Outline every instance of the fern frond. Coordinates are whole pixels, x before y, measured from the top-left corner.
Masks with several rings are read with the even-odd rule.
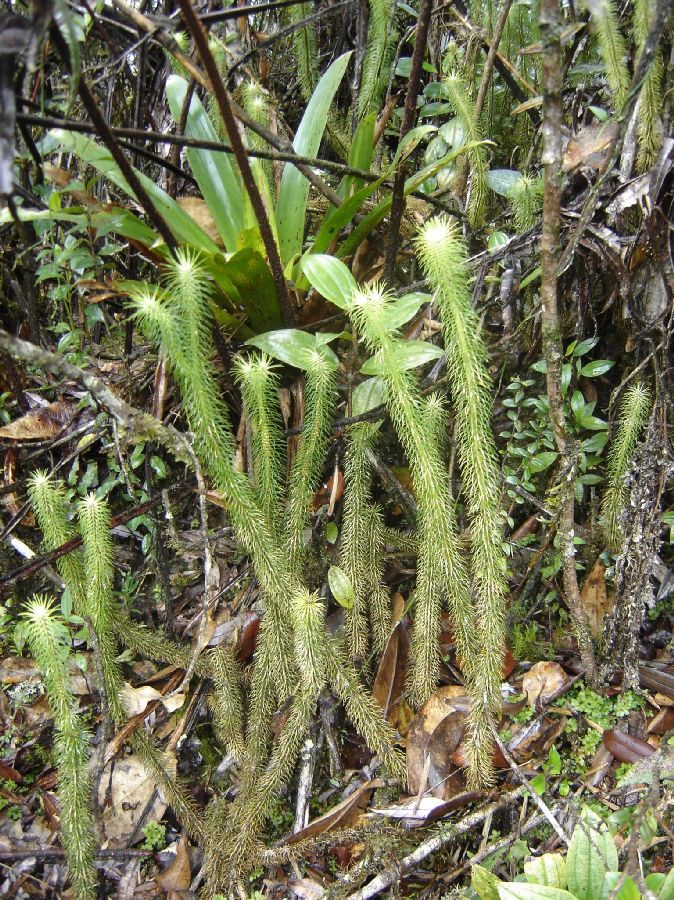
[[[663,141],[664,132],[660,114],[662,107],[662,84],[664,76],[664,67],[662,51],[658,50],[651,68],[641,88],[639,100],[637,137],[639,148],[637,159],[637,170],[643,173],[655,163]],[[637,48],[640,54],[649,32],[654,8],[648,0],[635,0],[633,16],[634,32]]]
[[[244,753],[244,705],[242,677],[239,665],[231,645],[222,644],[208,655],[208,662],[213,681],[213,688],[207,700],[213,716],[213,725],[216,736],[223,745],[237,760],[242,760]]]
[[[490,729],[481,706],[485,698],[491,712],[500,706],[500,687],[505,637],[506,560],[502,545],[503,516],[499,503],[501,484],[497,453],[491,425],[491,382],[487,367],[487,357],[477,314],[471,304],[466,247],[457,229],[447,217],[438,217],[423,226],[416,241],[416,248],[425,273],[434,289],[443,322],[452,398],[456,417],[457,450],[470,519],[471,564],[476,608],[476,627],[481,658],[474,668],[479,697],[473,702],[473,733],[489,735]],[[475,761],[486,781],[491,777],[491,759],[489,754]]]
[[[58,775],[58,794],[61,807],[61,837],[75,896],[79,900],[92,900],[96,895],[97,876],[94,865],[95,829],[91,811],[91,784],[88,772],[90,737],[76,708],[74,699],[68,687],[67,663],[69,655],[69,635],[52,602],[44,596],[36,596],[31,600],[22,616],[26,624],[26,638],[43,677],[48,701],[53,713],[56,734],[54,743],[55,759]]]
[[[382,88],[388,73],[387,68],[391,61],[396,35],[392,25],[396,8],[396,0],[370,0],[367,43],[356,107],[357,116],[361,118],[378,108]]]
[[[626,101],[629,91],[631,81],[626,61],[627,57],[626,43],[620,28],[619,19],[614,0],[586,0],[586,4],[591,14],[592,21],[596,29],[597,37],[606,75],[612,98],[615,111],[620,112]]]
[[[311,97],[319,79],[316,33],[314,24],[309,24],[295,31],[292,38],[299,81],[303,98],[307,102]],[[309,17],[312,11],[312,4],[306,3],[298,3],[291,8],[291,19],[293,23],[301,21]]]
[[[602,505],[603,530],[608,547],[616,554],[620,551],[624,538],[620,522],[626,499],[626,488],[624,484],[624,477],[637,444],[639,435],[650,415],[652,401],[650,389],[644,383],[635,383],[627,389],[620,407],[617,431],[608,452],[607,465],[607,486]]]
[[[305,384],[305,416],[299,446],[294,459],[290,474],[288,492],[287,527],[288,556],[291,571],[298,575],[304,550],[303,539],[313,497],[316,490],[325,460],[330,432],[331,417],[336,398],[336,367],[326,356],[317,351],[306,351],[309,355]]]
[[[245,358],[239,357],[234,362],[234,374],[241,391],[250,426],[253,470],[253,481],[259,501],[266,518],[269,531],[278,535],[283,495],[283,485],[285,477],[285,443],[278,399],[279,380],[275,366],[266,354],[254,354]]]
[[[482,128],[476,113],[475,104],[470,95],[462,78],[456,71],[446,76],[443,82],[447,92],[449,102],[462,126],[467,142],[480,141],[484,139]],[[485,147],[480,144],[467,152],[471,178],[467,210],[470,227],[476,228],[483,224],[487,203],[487,161]]]

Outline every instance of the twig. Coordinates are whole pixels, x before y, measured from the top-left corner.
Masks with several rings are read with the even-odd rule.
[[[218,107],[221,116],[237,161],[243,182],[250,199],[264,245],[286,325],[291,325],[296,319],[295,311],[291,304],[278,247],[272,231],[268,216],[249,161],[235,118],[229,96],[209,46],[208,36],[193,7],[191,0],[178,0],[187,27],[194,40],[203,64],[210,80]]]
[[[416,104],[420,86],[423,61],[425,53],[433,0],[422,0],[419,10],[414,48],[402,122],[400,132],[400,142],[411,129],[416,115]],[[405,205],[404,187],[405,183],[405,165],[401,162],[394,181],[384,266],[384,281],[391,285],[393,282],[399,239],[400,228]]]
[[[566,424],[562,393],[562,365],[563,353],[561,327],[558,309],[559,236],[560,230],[562,147],[562,81],[560,0],[540,0],[540,28],[543,45],[543,147],[544,189],[541,246],[541,323],[543,355],[547,363],[546,383],[551,425],[561,464],[562,475],[560,512],[558,530],[562,547],[562,570],[565,600],[572,618],[584,667],[590,681],[595,681],[596,665],[588,616],[581,600],[576,571],[574,535],[575,501],[575,452]]]
[[[475,109],[475,113],[477,120],[480,117],[494,66],[500,41],[505,27],[510,10],[512,6],[513,0],[505,0],[500,12],[489,47],[487,58],[485,62],[476,100]]]
[[[494,740],[513,772],[542,814],[550,824],[564,844],[568,847],[570,840],[548,806],[531,786],[528,780],[521,770],[514,758],[502,740],[494,723],[493,718],[489,712],[485,697],[485,708]]]
[[[383,892],[399,881],[406,872],[413,869],[430,856],[481,825],[486,819],[520,799],[525,794],[525,788],[522,787],[501,796],[499,800],[481,807],[455,824],[443,825],[439,833],[421,844],[410,854],[397,862],[394,868],[385,869],[379,875],[363,888],[349,895],[345,900],[367,900]]]

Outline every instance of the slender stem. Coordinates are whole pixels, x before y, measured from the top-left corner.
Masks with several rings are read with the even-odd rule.
[[[241,175],[255,214],[266,251],[280,304],[283,311],[285,324],[290,325],[295,321],[296,316],[291,304],[279,252],[262,198],[256,183],[242,139],[238,129],[229,96],[208,43],[208,36],[197,15],[190,0],[178,0],[187,27],[193,38],[211,83],[216,101],[240,170]]]
[[[431,15],[433,0],[422,0],[417,22],[415,43],[400,135],[401,141],[411,129],[416,115],[416,107]],[[403,164],[398,169],[394,182],[385,261],[384,266],[384,280],[392,285],[399,242],[400,227],[405,207],[404,185],[405,181],[405,168]]]
[[[574,624],[584,670],[591,682],[595,679],[596,667],[589,621],[581,600],[576,571],[574,538],[575,524],[575,452],[567,429],[563,405],[562,382],[562,338],[558,309],[558,277],[561,201],[562,143],[562,76],[560,0],[540,0],[540,28],[543,47],[543,147],[544,189],[541,248],[541,320],[543,353],[547,363],[547,392],[550,418],[555,442],[560,456],[563,482],[558,532],[562,547],[562,570],[565,599]]]
[[[100,136],[149,219],[168,247],[172,252],[178,246],[175,238],[141,183],[136,173],[120,146],[102,113],[84,78],[80,75],[78,82],[78,92],[90,118]],[[69,49],[58,27],[54,23],[50,30],[51,37],[60,55],[67,70],[72,74],[72,69]]]
[[[481,80],[478,91],[475,108],[476,118],[480,117],[497,55],[498,49],[501,39],[513,1],[514,0],[505,0],[502,8],[492,37],[484,67]]]

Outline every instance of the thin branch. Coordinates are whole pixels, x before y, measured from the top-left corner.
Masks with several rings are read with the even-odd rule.
[[[490,44],[481,79],[476,100],[475,109],[476,119],[480,117],[494,66],[497,55],[498,49],[513,1],[514,0],[505,0],[502,7]]]
[[[229,96],[209,46],[208,35],[194,9],[190,0],[178,0],[188,30],[192,36],[211,83],[220,114],[236,157],[241,176],[257,220],[262,240],[265,247],[277,294],[284,316],[285,324],[290,325],[295,321],[296,315],[291,303],[277,244],[272,231],[268,216],[249,161],[235,118]]]
[[[416,104],[421,82],[421,76],[432,10],[433,0],[422,0],[418,15],[415,42],[400,134],[400,142],[411,129],[416,115]],[[401,222],[405,207],[405,197],[404,193],[405,177],[404,164],[400,164],[394,182],[384,267],[384,281],[391,285],[393,281],[398,247]]]

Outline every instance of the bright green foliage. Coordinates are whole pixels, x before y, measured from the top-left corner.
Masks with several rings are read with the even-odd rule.
[[[43,533],[45,547],[49,552],[74,538],[76,534],[74,523],[69,520],[69,508],[64,484],[44,471],[37,470],[28,480],[28,496],[39,526]],[[60,557],[57,561],[57,568],[64,581],[71,591],[75,613],[86,617],[89,613],[82,556],[81,552],[76,551]]]
[[[619,19],[614,0],[587,0],[587,5],[590,10],[593,23],[596,29],[597,37],[608,83],[610,89],[615,111],[620,112],[628,96],[631,81],[626,61],[627,53],[625,41],[619,25]]]
[[[264,513],[269,530],[276,534],[279,529],[285,471],[285,446],[278,397],[279,378],[271,359],[265,354],[252,354],[247,357],[238,357],[234,364],[234,373],[241,391],[250,426],[253,481],[258,501]]]
[[[388,593],[381,582],[384,537],[381,511],[372,503],[370,493],[371,479],[370,466],[367,455],[377,433],[377,427],[363,421],[349,428],[344,472],[345,486],[341,540],[340,564],[354,588],[353,608],[345,612],[346,631],[351,657],[364,658],[368,647],[368,623],[371,628],[373,647],[381,651],[390,632],[390,613]]]
[[[387,69],[391,61],[392,51],[395,44],[396,36],[393,26],[396,5],[395,0],[370,0],[367,46],[363,62],[363,68],[357,102],[357,113],[360,118],[377,109],[380,99],[382,87],[388,74]]]
[[[331,417],[336,398],[336,367],[327,355],[318,351],[307,351],[307,363],[305,385],[305,417],[300,444],[292,464],[288,492],[288,516],[287,520],[288,548],[291,571],[298,576],[304,552],[303,537],[314,493],[317,488],[325,458],[330,432]]]
[[[608,547],[617,554],[620,550],[623,542],[623,536],[620,520],[625,506],[626,494],[624,479],[641,431],[650,414],[652,401],[650,389],[642,383],[635,383],[627,389],[620,408],[617,432],[608,452],[607,467],[607,485],[602,504],[603,528]]]
[[[234,651],[230,645],[222,644],[209,654],[209,666],[213,679],[213,689],[208,696],[208,704],[213,716],[213,726],[218,739],[237,760],[244,757],[244,709],[242,675]]]
[[[524,232],[533,227],[539,220],[543,196],[543,183],[542,178],[523,176],[512,185],[507,194],[513,215],[515,227],[518,232]]]
[[[51,602],[46,597],[37,596],[32,599],[23,615],[26,625],[25,634],[32,653],[41,671],[49,703],[54,716],[55,736],[54,744],[55,760],[58,772],[58,793],[61,810],[60,824],[62,841],[76,900],[88,900],[95,897],[97,878],[94,866],[95,832],[91,811],[91,783],[87,773],[90,736],[85,728],[68,685],[67,665],[69,653],[69,634]]]
[[[471,98],[463,80],[458,72],[451,72],[444,80],[449,102],[464,131],[464,143],[483,141],[482,127],[476,115],[475,104]],[[487,171],[487,163],[484,145],[479,145],[471,148],[467,153],[470,169],[471,179],[467,213],[472,228],[479,228],[484,222],[488,196],[486,179]]]
[[[656,54],[654,62],[641,88],[638,111],[638,137],[639,151],[637,159],[637,169],[643,173],[656,161],[663,139],[663,129],[659,114],[662,107],[662,85],[664,74],[664,66],[662,53],[660,49]],[[654,8],[650,0],[635,0],[633,16],[634,34],[638,51],[641,52],[649,31]]]
[[[493,712],[500,705],[500,686],[505,636],[506,561],[502,543],[503,517],[500,505],[501,482],[497,453],[491,425],[491,382],[487,368],[487,357],[477,314],[471,304],[466,248],[456,226],[446,217],[439,217],[432,220],[419,231],[416,246],[423,268],[433,288],[442,317],[453,406],[455,411],[457,450],[470,521],[470,543],[477,644],[480,649],[481,663],[475,670],[480,696]],[[473,739],[482,748],[478,753],[487,773],[491,736],[485,714],[474,706],[471,723]]]
[[[325,606],[317,594],[302,590],[291,599],[291,616],[294,627],[294,653],[301,684],[307,693],[315,697],[319,695],[326,681],[326,657],[327,653],[325,629]]]
[[[107,504],[91,493],[79,505],[79,524],[83,542],[83,560],[90,614],[96,636],[106,695],[113,721],[119,726],[127,719],[122,699],[122,679],[116,659],[117,649],[114,634],[115,614],[112,596],[113,578],[113,551],[110,533],[110,512]]]
[[[269,127],[270,113],[270,95],[262,85],[257,82],[252,81],[244,81],[240,88],[243,108],[254,121],[265,127]],[[266,191],[264,183],[262,187],[263,198],[267,190],[274,194],[274,180],[271,160],[259,160],[251,158],[251,164],[255,173],[257,167],[261,167],[266,178]],[[247,142],[249,147],[254,150],[266,150],[271,149],[264,139],[249,129],[247,133]]]
[[[312,23],[294,31],[292,39],[298,75],[302,94],[306,101],[310,98],[318,82],[319,75],[318,68],[318,58],[315,25]],[[298,3],[291,7],[291,19],[293,23],[301,21],[310,16],[313,10],[311,3]]]
[[[409,460],[418,507],[418,561],[414,608],[415,617],[412,644],[413,664],[409,688],[412,701],[420,704],[432,693],[438,677],[439,653],[437,640],[442,597],[448,595],[455,628],[458,649],[470,681],[474,652],[471,602],[467,586],[468,579],[460,551],[448,476],[437,445],[432,416],[430,426],[414,375],[401,369],[397,353],[399,342],[389,328],[387,313],[392,298],[375,285],[356,292],[352,299],[350,313],[369,348],[377,353],[386,386],[386,401],[395,428]]]

